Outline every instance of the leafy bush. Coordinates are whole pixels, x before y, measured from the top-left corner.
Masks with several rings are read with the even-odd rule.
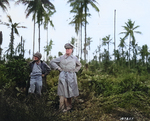
[[[10,82],[9,81],[8,77],[7,79],[8,72],[7,74],[7,70],[5,66],[5,65],[0,64],[0,88],[2,88],[5,84],[6,83]]]
[[[101,94],[103,94],[105,96],[115,95],[118,94],[122,94],[129,91],[141,91],[147,94],[148,94],[149,90],[149,89],[145,82],[147,81],[144,81],[148,79],[148,77],[144,76],[138,76],[136,72],[131,73],[127,73],[125,72],[121,74],[118,74],[117,78],[116,75],[107,75],[99,72],[95,72],[95,76],[92,72],[89,71],[85,72],[84,70],[79,79],[79,87],[84,90],[90,91],[94,91],[97,96]]]
[[[9,78],[9,82],[4,85],[0,92],[0,104],[1,102],[0,109],[1,113],[0,114],[0,121],[5,119],[9,121],[20,121],[20,120],[24,121],[28,120],[29,121],[46,121],[53,120],[55,121],[60,120],[64,121],[93,120],[99,120],[103,121],[106,120],[115,121],[119,121],[121,117],[134,117],[134,120],[148,120],[150,117],[150,93],[149,89],[150,83],[149,84],[150,76],[146,73],[138,73],[137,69],[118,68],[113,65],[107,68],[107,72],[102,69],[97,69],[92,71],[92,69],[95,69],[94,64],[95,63],[91,63],[94,65],[88,65],[88,68],[82,67],[82,70],[77,74],[79,91],[80,95],[72,99],[73,105],[73,112],[60,113],[59,108],[59,97],[57,94],[57,90],[59,71],[52,70],[47,77],[47,91],[39,98],[34,95],[26,97],[24,93],[16,87],[17,79],[21,80],[21,78],[15,77],[12,75],[17,73],[10,72],[12,73],[10,77],[6,75],[7,78]],[[15,65],[20,60],[14,60],[13,63],[8,63],[14,68],[13,64]],[[11,67],[9,66],[5,69],[7,73],[7,69]],[[18,92],[13,90],[14,86]],[[27,63],[26,64],[22,64],[24,68]],[[1,70],[5,67],[1,67],[0,66]]]
[[[53,104],[49,104],[47,99],[49,95],[44,95],[40,98],[36,97],[35,95],[31,95],[27,97],[23,98],[23,100],[19,100],[19,98],[14,97],[12,93],[8,93],[6,90],[2,90],[1,92],[0,90],[0,104],[1,102],[0,109],[0,120],[3,121],[42,121],[57,120],[61,120],[60,116],[58,115],[61,115],[59,111],[55,109],[54,105],[54,101],[53,100]]]
[[[15,86],[21,87],[25,87],[26,85],[26,80],[28,79],[29,75],[29,73],[27,67],[27,61],[26,63],[25,59],[14,59],[10,61],[9,61],[5,64],[7,72],[7,79],[11,79],[11,80],[16,82],[17,85]]]

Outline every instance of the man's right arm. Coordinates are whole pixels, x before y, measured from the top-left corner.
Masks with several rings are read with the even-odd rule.
[[[61,68],[59,66],[61,59],[61,57],[57,58],[56,58],[50,61],[50,67],[55,70],[60,70]]]

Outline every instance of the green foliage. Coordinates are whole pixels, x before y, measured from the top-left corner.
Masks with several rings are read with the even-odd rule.
[[[5,66],[6,65],[0,64],[0,90],[5,84],[6,83],[10,82],[9,81],[9,79],[7,79],[7,74],[8,76],[7,70]]]
[[[0,109],[2,109],[2,113],[0,115],[1,119],[7,119],[11,118],[12,120],[19,121],[22,116],[22,120],[37,121],[61,120],[63,121],[94,120],[105,120],[118,121],[122,117],[134,117],[134,120],[148,120],[150,117],[150,100],[149,102],[150,94],[149,90],[150,86],[150,81],[149,83],[150,78],[149,73],[144,69],[140,72],[136,69],[129,69],[128,67],[124,68],[114,63],[109,66],[106,72],[103,66],[98,62],[94,62],[94,61],[82,67],[80,71],[77,73],[78,77],[78,84],[80,95],[72,99],[73,108],[73,112],[60,113],[59,108],[59,98],[57,94],[58,79],[59,75],[59,71],[53,70],[50,73],[47,77],[47,92],[45,93],[39,98],[35,95],[31,95],[26,98],[24,91],[20,88],[15,87],[17,83],[17,82],[10,79],[9,83],[6,83],[0,91],[0,100],[2,105],[0,105]],[[14,60],[13,63],[9,62],[11,66],[16,64],[19,60]],[[13,87],[17,90],[15,92]]]
[[[62,52],[58,52],[58,56],[60,56],[64,54]]]
[[[46,46],[44,46],[44,52],[45,50],[47,57],[49,54],[49,53],[52,49],[53,41],[51,40],[50,39],[49,44],[48,42]]]
[[[87,71],[87,73],[83,74],[85,73],[82,74],[82,79],[84,79],[84,81],[80,83],[83,83],[82,87],[85,87],[87,91],[88,89],[86,88],[88,88],[93,91],[95,91],[95,95],[103,94],[105,96],[115,95],[118,94],[122,94],[129,91],[140,91],[146,93],[148,93],[149,88],[147,86],[144,80],[147,78],[144,76],[145,77],[141,76],[142,77],[136,76],[136,73],[130,73],[128,74],[126,73],[122,75],[117,77],[113,77],[112,75],[101,75],[103,74],[97,75],[93,75],[93,77],[91,73],[90,76]],[[86,82],[85,80],[86,78]]]
[[[25,52],[24,47],[25,43],[25,39],[24,41],[21,35],[21,41],[17,46],[15,50],[15,54],[16,56],[18,52],[18,56],[19,55],[24,57]]]
[[[100,67],[100,65],[98,61],[96,61],[92,60],[89,64],[89,70],[93,72],[97,72],[95,71],[98,70]]]
[[[61,120],[60,116],[58,115],[61,115],[60,112],[56,111],[54,105],[48,105],[47,96],[49,96],[50,95],[45,95],[40,98],[36,97],[36,95],[31,95],[23,99],[22,101],[18,98],[14,97],[14,92],[3,91],[1,92],[0,93],[1,97],[0,98],[1,103],[0,108],[1,113],[0,114],[0,119],[3,121],[3,120],[12,121],[42,121],[57,120]]]
[[[2,24],[7,26],[11,29],[10,38],[9,48],[6,50],[7,55],[7,59],[12,59],[15,52],[14,51],[14,41],[15,37],[14,39],[14,34],[19,35],[18,29],[16,28],[27,28],[24,26],[19,26],[20,23],[13,23],[11,17],[12,16],[7,15],[7,16],[9,23],[3,22],[2,23]]]
[[[17,56],[18,57],[13,57],[15,58],[11,61],[9,61],[5,64],[7,72],[10,72],[8,73],[7,73],[7,77],[5,78],[10,79],[13,81],[16,82],[17,85],[15,86],[21,87],[25,87],[26,83],[27,78],[28,80],[29,74],[27,67],[27,61],[26,63],[25,59],[22,58]]]
[[[106,113],[110,113],[119,112],[122,113],[118,115],[120,115],[124,114],[125,115],[134,117],[137,114],[131,113],[126,113],[126,114],[121,111],[118,111],[118,109],[122,108],[126,110],[128,112],[135,109],[138,110],[142,110],[140,111],[146,112],[144,116],[148,117],[150,116],[147,112],[150,108],[150,103],[148,100],[150,91],[149,90],[150,84],[148,80],[150,79],[148,75],[148,73],[140,73],[136,70],[125,68],[116,68],[112,71],[111,69],[107,71],[112,73],[108,75],[105,71],[105,73],[101,71],[97,70],[92,74],[93,70],[92,72],[88,71],[83,71],[81,75],[78,80],[81,80],[79,81],[79,85],[80,91],[85,95],[81,95],[84,97],[82,98],[87,98],[89,101],[89,94],[94,91],[94,95],[96,98],[96,103],[99,99],[102,110]],[[117,73],[114,75],[115,71]]]

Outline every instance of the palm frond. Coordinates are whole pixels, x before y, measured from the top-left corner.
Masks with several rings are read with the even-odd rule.
[[[12,23],[12,20],[10,15],[7,15],[8,19],[9,22]]]

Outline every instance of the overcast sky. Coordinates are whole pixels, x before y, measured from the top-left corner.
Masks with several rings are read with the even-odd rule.
[[[119,34],[119,33],[124,31],[122,26],[124,26],[126,21],[127,23],[128,19],[130,19],[135,22],[135,26],[139,25],[140,26],[137,30],[137,31],[141,31],[143,33],[141,35],[135,34],[136,42],[137,42],[139,46],[141,46],[145,44],[150,45],[150,30],[149,32],[150,26],[150,0],[97,0],[98,2],[97,6],[99,7],[100,11],[98,14],[93,8],[89,6],[89,9],[92,16],[88,19],[89,24],[87,26],[87,37],[91,37],[92,39],[90,54],[90,58],[92,59],[92,55],[95,50],[96,50],[98,45],[101,44],[100,39],[108,35],[111,35],[112,40],[114,40],[114,10],[116,10],[116,47],[117,47],[120,41],[120,37],[124,36]],[[56,8],[56,12],[51,18],[54,24],[55,28],[55,29],[49,27],[49,31],[48,38],[49,40],[52,39],[54,43],[53,47],[51,52],[52,56],[58,56],[58,52],[60,51],[64,53],[65,52],[64,45],[66,43],[70,41],[71,41],[71,37],[79,38],[76,36],[74,26],[70,25],[69,24],[73,16],[70,12],[71,9],[67,3],[67,0],[51,0],[52,4],[53,3]],[[4,22],[8,22],[7,15],[7,14],[11,16],[13,23],[20,23],[20,25],[28,27],[26,29],[22,28],[18,28],[19,33],[25,40],[25,46],[26,52],[25,57],[28,58],[29,56],[28,51],[31,49],[32,54],[33,28],[32,16],[28,17],[30,18],[25,18],[25,16],[24,12],[26,7],[22,5],[16,6],[15,7],[14,2],[10,1],[10,7],[7,12],[8,13],[4,13],[1,8],[0,11],[0,20]],[[3,25],[0,25],[0,29],[3,33],[3,40],[2,47],[5,52],[6,49],[10,41],[10,29]],[[47,39],[47,33],[43,28],[43,26],[41,26],[41,52],[44,57],[44,46],[46,45]],[[38,29],[36,25],[36,39],[35,37],[36,43],[35,52],[38,51]],[[20,38],[19,36],[15,36],[15,42],[14,40],[15,46],[20,42]],[[110,44],[110,51],[112,52],[114,46]],[[83,32],[83,41],[84,39],[84,30]],[[128,39],[127,38],[126,43],[128,43]],[[30,55],[31,58],[33,56],[31,55]]]

